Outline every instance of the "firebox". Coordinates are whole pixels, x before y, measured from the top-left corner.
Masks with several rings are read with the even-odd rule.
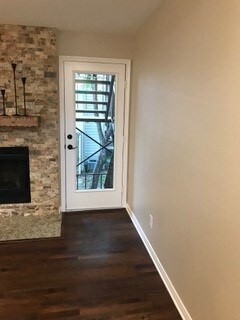
[[[28,147],[1,147],[0,150],[0,204],[26,203],[31,202],[30,187],[29,159],[29,151]]]

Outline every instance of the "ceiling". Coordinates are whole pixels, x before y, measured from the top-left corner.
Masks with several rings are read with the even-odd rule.
[[[54,27],[60,30],[78,31],[85,32],[99,32],[115,34],[134,34],[138,29],[150,16],[156,9],[162,0],[0,0],[0,24],[12,24],[38,26]]]

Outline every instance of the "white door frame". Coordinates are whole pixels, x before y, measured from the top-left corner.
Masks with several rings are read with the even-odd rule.
[[[60,109],[59,113],[60,117],[59,121],[60,125],[60,184],[61,188],[60,197],[60,202],[61,204],[60,209],[62,212],[71,211],[66,209],[66,174],[65,165],[66,167],[65,156],[66,137],[65,130],[65,100],[64,91],[64,63],[68,61],[77,62],[103,63],[124,64],[126,68],[125,88],[124,103],[124,135],[123,158],[123,165],[122,188],[122,207],[126,207],[127,195],[127,184],[128,162],[128,144],[129,122],[130,91],[130,82],[131,60],[125,59],[117,59],[99,58],[89,57],[67,56],[59,56],[59,97]]]

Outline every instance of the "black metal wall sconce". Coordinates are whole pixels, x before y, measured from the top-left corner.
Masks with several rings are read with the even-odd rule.
[[[17,91],[16,80],[16,67],[17,67],[16,63],[11,63],[12,68],[13,72],[14,93],[15,102],[14,104],[15,110],[15,114],[12,115],[17,116],[29,116],[27,115],[26,100],[26,77],[21,77],[21,79],[23,87],[23,114],[19,114],[18,111]],[[2,100],[2,104],[3,112],[1,115],[2,116],[7,116],[6,105],[6,89],[1,89]]]

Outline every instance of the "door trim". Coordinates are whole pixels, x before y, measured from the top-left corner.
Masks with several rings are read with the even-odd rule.
[[[60,209],[62,212],[71,211],[75,210],[67,210],[66,205],[66,184],[65,186],[66,175],[65,164],[66,166],[65,157],[65,147],[66,143],[65,138],[65,108],[64,71],[64,66],[65,62],[84,62],[95,63],[124,64],[126,69],[125,78],[126,87],[125,85],[124,104],[124,134],[123,159],[122,191],[122,207],[126,207],[127,199],[127,186],[128,164],[128,147],[129,125],[130,96],[130,80],[131,64],[131,60],[127,59],[121,59],[99,58],[89,57],[67,56],[59,56],[59,104],[60,108],[59,111],[60,141]]]

